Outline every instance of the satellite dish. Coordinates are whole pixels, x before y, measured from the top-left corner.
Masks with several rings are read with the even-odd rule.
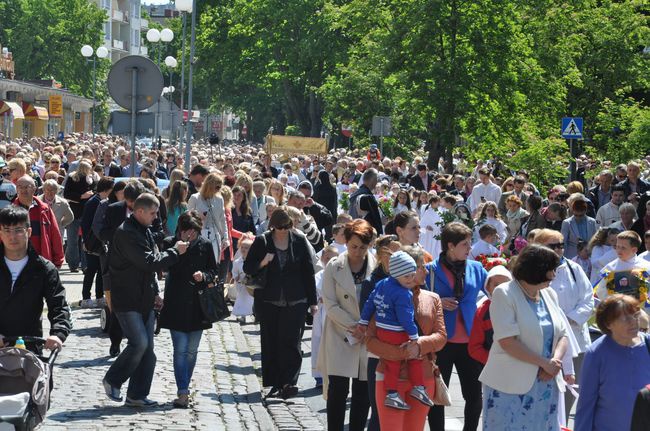
[[[118,105],[129,111],[131,110],[132,96],[132,88],[133,70],[137,69],[138,74],[137,79],[137,94],[136,110],[139,111],[149,108],[159,100],[164,85],[162,73],[156,64],[148,58],[137,55],[130,55],[121,59],[113,65],[108,75],[108,86],[109,94]]]

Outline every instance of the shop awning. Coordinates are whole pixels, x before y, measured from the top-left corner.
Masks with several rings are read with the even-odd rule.
[[[24,113],[21,107],[18,103],[0,100],[0,117],[6,114],[8,115],[12,114],[14,119],[25,119]]]
[[[29,119],[48,120],[49,118],[48,112],[46,108],[33,105],[32,103],[23,102],[23,110],[25,119]]]

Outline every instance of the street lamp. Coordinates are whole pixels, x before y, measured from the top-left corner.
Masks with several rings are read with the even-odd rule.
[[[173,31],[168,28],[164,28],[160,30],[154,28],[147,30],[146,36],[147,40],[153,45],[159,42],[168,43],[172,41],[174,37]],[[160,140],[160,135],[158,122],[160,113],[160,104],[158,100],[157,113],[155,118],[154,133],[154,140]],[[158,48],[158,58],[156,63],[160,68],[161,57],[163,48],[162,45]]]
[[[164,87],[169,91],[167,91],[170,95],[169,99],[170,103],[169,107],[170,109],[170,135],[169,139],[171,145],[171,138],[173,130],[173,125],[174,125],[172,113],[172,98],[171,93],[173,93],[175,89],[172,84],[173,78],[173,70],[177,67],[178,63],[176,59],[172,56],[167,56],[164,61],[166,66],[169,70],[169,87]]]
[[[195,41],[196,13],[192,12],[196,10],[196,0],[176,0],[176,7],[183,15],[183,39],[182,72],[184,75],[185,44],[186,13],[192,13],[191,36],[189,70],[188,87],[189,85],[188,96],[188,112],[187,133],[186,137],[187,141],[185,149],[185,169],[188,174],[190,169],[191,147],[192,126],[191,119],[192,102],[193,90],[192,86],[193,70],[193,65],[195,53]],[[184,92],[184,77],[183,75],[181,87],[182,97]]]
[[[182,15],[182,45],[181,68],[181,85],[180,104],[181,116],[183,113],[184,106],[185,82],[185,64],[186,18],[187,14],[193,12],[193,0],[176,0],[175,4],[176,8]],[[181,130],[179,142],[179,149],[182,154],[183,148],[183,120],[181,123]]]
[[[94,50],[90,45],[84,45],[81,49],[81,53],[89,62],[92,56],[93,68],[93,109],[91,114],[92,130],[92,138],[94,143],[95,137],[95,120],[96,98],[96,85],[97,81],[96,74],[96,58],[102,59],[108,57],[108,52],[107,47],[101,46],[96,49],[96,56],[97,57],[93,56]]]

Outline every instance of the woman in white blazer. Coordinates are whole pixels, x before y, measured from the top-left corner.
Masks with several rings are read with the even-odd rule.
[[[205,177],[199,192],[190,196],[188,203],[188,210],[196,210],[202,219],[203,223],[203,228],[201,232],[201,236],[212,244],[214,254],[218,265],[220,262],[221,251],[229,246],[223,198],[219,195],[223,182],[222,176],[212,173]]]
[[[369,408],[367,377],[367,352],[362,340],[355,339],[351,334],[360,318],[360,298],[362,282],[370,276],[376,265],[374,256],[367,252],[374,235],[374,228],[363,219],[357,219],[345,225],[344,234],[346,239],[347,251],[330,261],[323,274],[322,285],[322,297],[327,316],[322,334],[317,367],[323,377],[323,393],[327,401],[327,419],[329,431],[342,431],[344,427],[346,406],[351,377],[352,381],[352,390],[349,431],[361,431],[365,429]]]
[[[483,384],[483,430],[511,431],[528,430],[559,431],[558,409],[559,387],[564,385],[561,373],[562,359],[567,349],[567,329],[554,291],[548,287],[560,262],[558,257],[550,248],[534,244],[525,248],[518,257],[512,272],[515,280],[499,286],[493,292],[490,314],[494,331],[494,342],[490,351],[487,363],[479,379]]]

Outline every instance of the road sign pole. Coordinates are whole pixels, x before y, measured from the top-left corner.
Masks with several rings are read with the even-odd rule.
[[[131,98],[132,96],[131,105],[131,150],[130,173],[130,177],[135,177],[136,158],[136,153],[135,149],[136,141],[136,132],[137,110],[137,97],[138,75],[138,70],[135,66],[132,70],[132,85]]]
[[[577,170],[575,154],[575,139],[569,139],[570,157],[571,155],[570,164],[570,180],[574,182],[577,178]]]
[[[382,116],[380,119],[380,152],[382,155],[383,157],[384,152],[383,148],[384,136],[384,120]]]

